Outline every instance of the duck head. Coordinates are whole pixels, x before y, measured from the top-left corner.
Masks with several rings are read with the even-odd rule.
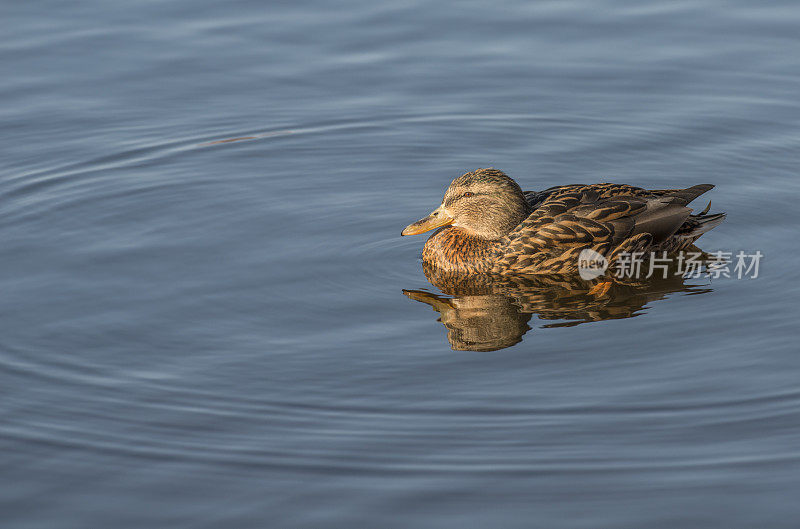
[[[402,232],[402,236],[420,234],[444,226],[458,227],[470,234],[488,240],[498,239],[506,235],[524,220],[530,214],[530,209],[518,184],[501,171],[489,168],[472,171],[454,179],[446,191],[441,205],[427,216],[407,226]]]

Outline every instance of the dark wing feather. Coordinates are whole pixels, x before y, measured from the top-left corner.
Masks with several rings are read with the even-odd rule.
[[[540,191],[525,191],[524,194],[526,201],[531,208],[531,209],[535,209],[541,205],[546,200],[550,197],[573,189],[586,187],[585,184],[571,184],[569,185],[556,186]]]
[[[563,186],[540,192],[547,194],[527,219],[500,242],[494,271],[514,270],[523,273],[571,273],[576,271],[580,251],[590,248],[607,257],[621,248],[631,247],[640,248],[645,244],[657,244],[671,237],[688,220],[691,210],[684,205],[711,187],[697,186],[684,190],[663,190],[653,193],[641,188],[617,184]]]

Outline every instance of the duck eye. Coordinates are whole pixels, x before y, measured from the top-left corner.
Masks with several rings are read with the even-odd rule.
[[[474,196],[474,193],[472,192],[466,191],[463,196],[467,198]]]

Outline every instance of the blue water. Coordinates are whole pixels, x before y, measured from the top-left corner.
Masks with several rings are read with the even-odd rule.
[[[800,7],[793,2],[461,2],[361,2],[277,4],[177,0],[173,2],[16,2],[3,6],[0,169],[0,517],[3,527],[542,528],[796,527],[800,510],[800,357],[797,353],[796,212],[800,158]],[[758,279],[701,278],[648,288],[599,311],[576,314],[558,303],[537,304],[541,288],[483,300],[441,292],[425,279],[419,257],[424,238],[399,236],[400,229],[436,207],[452,177],[488,165],[503,169],[528,190],[566,183],[611,181],[658,189],[713,182],[712,210],[728,212],[728,221],[700,239],[702,249],[764,253]],[[441,314],[403,294],[422,291],[500,316],[492,352],[458,350],[466,313]]]

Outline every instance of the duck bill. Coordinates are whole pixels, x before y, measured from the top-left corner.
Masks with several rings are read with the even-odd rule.
[[[407,226],[401,233],[402,236],[419,234],[444,226],[452,224],[454,220],[445,210],[443,206],[440,206],[427,216]]]

